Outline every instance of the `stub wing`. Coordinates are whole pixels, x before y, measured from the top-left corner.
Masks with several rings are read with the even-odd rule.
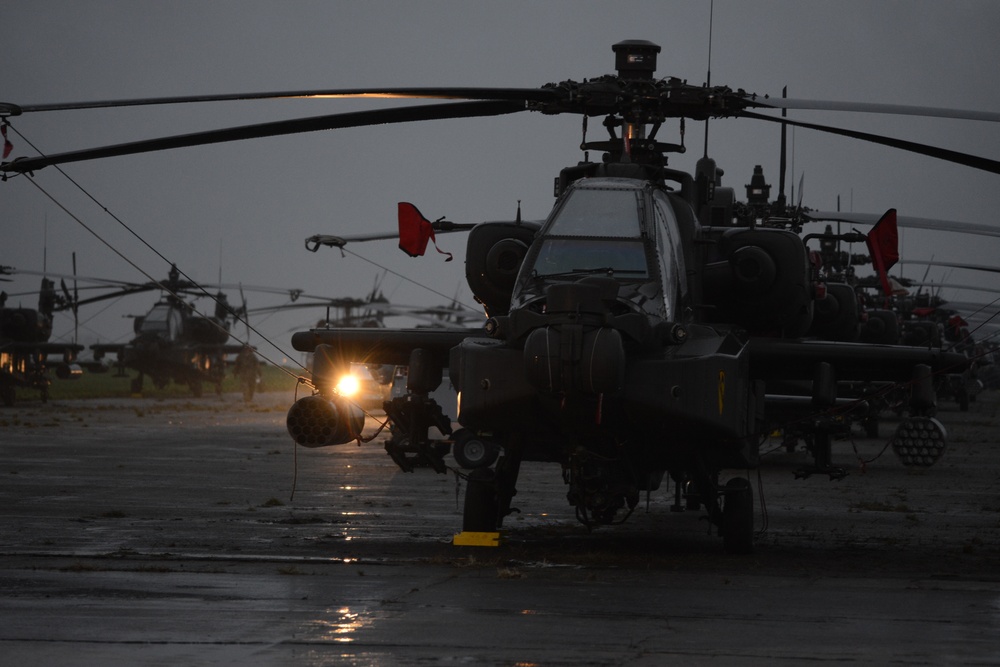
[[[936,348],[804,340],[753,338],[749,344],[751,377],[768,381],[811,379],[817,363],[829,362],[834,368],[838,381],[909,381],[914,365],[921,364],[930,366],[933,373],[959,373],[968,367],[968,359],[962,354]]]
[[[394,329],[372,328],[341,328],[337,329],[318,329],[295,333],[292,338],[293,349],[304,352],[313,352],[318,345],[331,345],[344,362],[382,364],[409,365],[411,350],[421,349],[430,354],[442,367],[447,366],[449,351],[467,337],[483,335],[480,329]]]
[[[30,354],[35,353],[48,355],[57,354],[55,355],[68,353],[74,356],[83,350],[84,346],[77,344],[67,343],[35,342],[4,342],[2,345],[2,351],[10,353],[25,354]]]

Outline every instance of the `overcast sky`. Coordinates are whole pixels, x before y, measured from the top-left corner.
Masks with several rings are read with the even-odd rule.
[[[25,104],[139,97],[362,86],[534,86],[614,72],[613,43],[644,38],[661,45],[657,74],[704,83],[709,59],[709,2],[583,2],[252,2],[37,1],[5,3],[0,32],[4,65],[0,71],[0,101]],[[396,202],[413,201],[427,217],[467,222],[513,218],[520,199],[524,218],[543,219],[553,203],[551,182],[561,168],[581,160],[579,116],[519,115],[323,132],[71,164],[63,169],[101,204],[92,203],[52,167],[37,172],[34,181],[124,255],[158,278],[169,268],[100,209],[106,207],[195,280],[277,286],[332,296],[365,296],[381,271],[370,263],[328,249],[307,253],[302,240],[315,233],[353,234],[395,228]],[[776,95],[787,85],[791,97],[999,110],[1000,2],[984,1],[832,2],[716,0],[711,61],[711,83]],[[794,135],[794,184],[804,174],[804,203],[812,208],[848,210],[877,213],[894,206],[900,214],[999,225],[1000,177],[862,142],[797,130]],[[354,100],[304,100],[38,113],[10,119],[13,125],[43,152],[52,153],[157,136],[398,103]],[[144,282],[146,278],[97,240],[23,177],[0,183],[0,264],[41,271],[47,241],[47,270],[69,274],[74,250],[80,275]],[[448,265],[435,253],[409,260],[390,242],[354,246],[355,251],[434,290],[388,275],[382,287],[394,301],[422,305],[441,304],[445,293],[473,303],[463,279],[464,236],[441,236],[439,244],[458,253]],[[1000,156],[1000,128],[996,123],[793,111],[792,118],[849,127],[991,157]],[[711,125],[710,152],[740,196],[757,163],[777,191],[778,128],[749,120],[720,120]],[[903,235],[903,257],[996,264],[1000,239],[910,230]],[[146,311],[156,298],[148,295],[81,313],[83,342],[129,340],[132,323],[121,315]],[[289,329],[308,327],[320,313],[277,316],[261,323],[261,329],[288,350]],[[688,154],[672,158],[670,166],[690,170],[701,153],[704,124],[688,122]],[[949,281],[1000,286],[994,275],[954,272]],[[39,279],[24,277],[1,286],[9,293],[36,291]],[[72,321],[64,315],[57,322],[56,338],[72,337]],[[280,296],[250,294],[251,307],[280,302]],[[13,132],[14,157],[35,153]],[[666,124],[657,138],[677,141],[677,125]],[[923,266],[906,273],[920,278]]]

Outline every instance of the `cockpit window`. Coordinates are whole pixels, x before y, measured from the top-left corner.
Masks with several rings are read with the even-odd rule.
[[[606,276],[618,283],[617,308],[641,310],[662,317],[663,300],[660,296],[659,266],[656,259],[655,228],[647,209],[649,203],[648,188],[631,179],[596,178],[574,185],[536,236],[521,266],[512,294],[512,307],[544,308],[547,291],[554,283],[575,282],[589,276]]]
[[[155,333],[168,333],[168,317],[170,313],[170,308],[166,305],[155,305],[147,314],[143,320],[140,331],[144,332]]]
[[[545,238],[542,243],[533,267],[535,277],[562,275],[607,274],[619,277],[640,279],[648,277],[645,249],[642,240],[620,239]]]
[[[573,192],[563,205],[549,227],[544,233],[548,236],[563,236],[640,237],[639,196],[635,189],[590,189],[582,188]]]
[[[639,205],[642,196],[635,188],[579,188],[572,192],[545,229],[537,256],[534,261],[532,275],[536,277],[553,276],[570,276],[591,273],[607,273],[622,278],[642,279],[648,277],[646,252],[643,244]]]

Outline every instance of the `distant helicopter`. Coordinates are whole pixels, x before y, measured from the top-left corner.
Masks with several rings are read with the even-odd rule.
[[[49,342],[52,334],[53,314],[65,304],[55,288],[55,282],[43,277],[39,293],[37,309],[17,307],[7,307],[7,293],[0,293],[0,401],[7,406],[14,405],[18,388],[38,391],[43,402],[48,401],[50,381],[47,370],[55,364],[56,376],[61,379],[75,379],[83,372],[76,362],[78,354],[83,350],[83,346],[73,343]],[[58,357],[59,361],[53,365],[49,357]]]
[[[392,302],[384,295],[381,285],[387,274],[383,273],[376,281],[371,291],[365,297],[333,297],[302,293],[295,294],[292,303],[248,309],[248,314],[257,315],[291,311],[325,309],[325,316],[317,322],[316,328],[349,327],[376,328],[386,326],[385,319],[390,318],[405,318],[417,321],[428,327],[461,327],[472,321],[481,325],[482,312],[460,303],[456,296],[449,304],[436,307],[414,306]],[[315,237],[307,240],[307,248],[313,251],[321,244]]]
[[[797,230],[760,225],[756,214],[740,215],[733,189],[722,186],[721,171],[706,153],[692,174],[667,167],[666,154],[686,149],[655,138],[666,121],[736,116],[830,132],[902,148],[1000,173],[1000,162],[878,136],[768,116],[750,109],[825,108],[901,113],[901,108],[768,98],[721,86],[694,86],[675,78],[653,79],[659,46],[633,39],[613,45],[617,74],[526,89],[467,88],[330,90],[97,103],[87,107],[293,96],[383,96],[464,101],[340,114],[199,133],[3,163],[3,172],[24,174],[51,164],[295,132],[427,120],[501,115],[527,111],[603,116],[606,139],[582,141],[582,149],[604,153],[600,162],[585,161],[562,170],[555,184],[556,204],[544,223],[516,220],[471,224],[466,247],[466,278],[487,319],[481,330],[322,328],[293,335],[295,349],[316,354],[310,380],[316,392],[295,402],[286,421],[294,441],[311,448],[360,441],[365,414],[335,391],[333,381],[352,363],[406,365],[407,391],[391,424],[404,431],[408,443],[387,453],[406,471],[422,463],[444,473],[449,442],[428,439],[431,426],[450,436],[453,416],[471,439],[501,453],[497,461],[468,472],[462,535],[494,534],[514,508],[519,470],[527,462],[557,463],[579,520],[588,527],[622,522],[667,478],[674,482],[674,508],[704,508],[730,553],[747,553],[753,548],[753,493],[747,470],[757,465],[761,441],[775,425],[794,422],[815,439],[813,472],[841,473],[830,461],[830,435],[858,401],[838,398],[837,386],[844,381],[892,381],[912,384],[911,412],[894,435],[894,447],[913,463],[926,465],[944,446],[944,429],[925,412],[934,402],[932,374],[967,363],[966,357],[936,349],[832,341],[827,327],[814,327],[815,306],[830,286],[818,280]],[[409,254],[417,254],[437,225],[401,207],[400,243]],[[446,415],[429,395],[441,384],[445,369],[460,398],[457,415]],[[7,114],[74,106],[5,106]],[[997,122],[1000,114],[947,113]]]
[[[854,242],[866,240],[864,236],[856,232],[833,234],[831,225],[821,234],[810,234],[806,238],[820,238],[819,255],[825,268],[853,287],[860,300],[858,323],[853,332],[861,342],[937,347],[966,354],[970,359],[970,367],[936,375],[934,384],[939,397],[953,398],[964,412],[983,386],[975,377],[978,368],[985,363],[976,350],[976,342],[962,313],[944,299],[922,290],[931,283],[924,282],[931,267],[957,268],[990,273],[1000,273],[999,267],[945,261],[907,259],[906,264],[927,266],[923,281],[875,276],[860,278],[854,273],[855,267],[873,262],[869,254],[854,254],[838,249],[841,241]],[[978,225],[965,225],[955,233],[997,236],[997,230]],[[926,221],[904,219],[901,226],[931,228]],[[989,305],[980,304],[973,310],[965,309],[964,316],[980,312]],[[867,223],[867,216],[847,215],[846,219]],[[962,288],[994,291],[980,285]]]
[[[200,314],[181,296],[187,294],[206,296],[201,288],[181,278],[176,266],[171,266],[166,282],[129,286],[108,294],[79,301],[78,307],[101,300],[157,289],[164,289],[164,294],[146,314],[134,318],[134,338],[126,344],[97,343],[89,346],[98,362],[110,353],[116,355],[116,365],[121,373],[127,368],[138,372],[131,384],[131,391],[138,394],[142,391],[145,375],[149,377],[155,387],[162,389],[172,382],[187,386],[195,397],[200,397],[206,384],[213,385],[217,394],[222,394],[222,383],[226,375],[227,357],[237,355],[234,366],[246,399],[252,399],[259,371],[253,352],[247,345],[230,343],[230,331],[238,316],[246,308],[235,309],[229,305],[226,295],[220,291],[213,297],[216,303],[212,316]]]
[[[962,353],[970,358],[969,367],[956,372],[943,374],[936,378],[935,386],[939,397],[954,400],[961,411],[966,411],[984,386],[978,375],[983,367],[991,364],[990,355],[978,345],[979,327],[973,327],[965,318],[975,319],[977,315],[990,306],[986,304],[951,304],[941,297],[918,291],[914,296],[903,295],[897,303],[902,318],[901,339],[903,344],[936,346]]]

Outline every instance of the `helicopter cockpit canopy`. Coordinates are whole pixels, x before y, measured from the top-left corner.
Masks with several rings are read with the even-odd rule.
[[[165,340],[175,340],[180,336],[181,325],[177,311],[167,303],[157,303],[144,317],[139,327],[139,334],[153,335]]]
[[[683,270],[673,252],[677,244],[676,233],[660,220],[664,215],[660,209],[670,204],[652,205],[652,196],[647,183],[631,179],[611,178],[590,178],[574,183],[538,234],[523,263],[514,293],[513,307],[523,306],[542,297],[546,286],[555,282],[575,281],[589,275],[610,277],[619,283],[618,302],[630,303],[634,309],[670,319],[676,306],[673,296],[679,293],[677,277]]]

